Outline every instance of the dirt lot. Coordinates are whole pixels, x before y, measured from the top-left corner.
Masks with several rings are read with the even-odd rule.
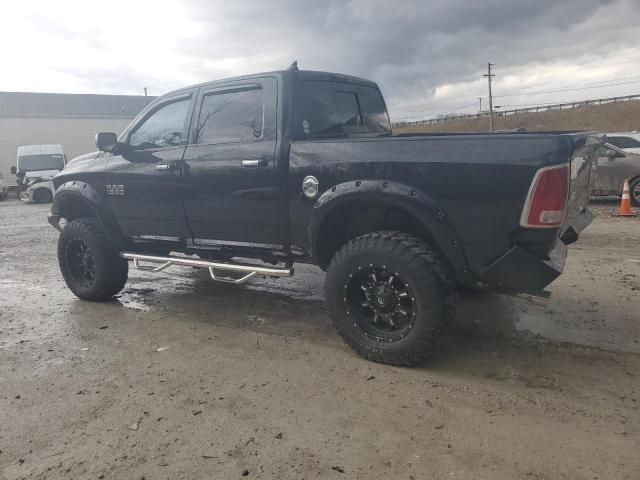
[[[79,301],[64,287],[55,259],[56,232],[45,223],[48,206],[0,201],[0,478],[139,479],[172,478],[203,479],[268,478],[456,479],[639,479],[640,469],[640,220],[610,218],[611,203],[597,206],[598,218],[571,250],[565,274],[551,286],[552,299],[546,308],[489,293],[462,297],[456,323],[429,364],[411,370],[369,363],[354,355],[335,334],[322,306],[322,274],[313,268],[299,267],[297,276],[285,281],[257,280],[243,288],[211,283],[200,271],[174,269],[175,275],[132,272],[124,293],[110,304],[92,304]]]

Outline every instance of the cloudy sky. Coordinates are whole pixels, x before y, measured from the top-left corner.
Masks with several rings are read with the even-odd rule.
[[[495,63],[494,103],[502,108],[640,93],[640,0],[306,0],[168,0],[50,1],[22,0],[1,2],[0,11],[0,40],[4,59],[0,77],[1,91],[141,94],[145,86],[153,96],[184,85],[236,75],[285,68],[296,58],[301,68],[334,71],[372,78],[381,85],[393,119],[419,119],[447,112],[477,112],[480,97],[487,97],[486,62]]]

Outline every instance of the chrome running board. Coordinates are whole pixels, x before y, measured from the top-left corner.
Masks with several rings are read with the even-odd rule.
[[[132,261],[136,269],[144,271],[159,272],[173,265],[186,266],[208,269],[212,280],[235,284],[240,284],[244,283],[254,276],[259,275],[269,277],[288,277],[293,275],[293,268],[287,268],[263,267],[252,265],[247,265],[220,263],[185,257],[176,257],[170,256],[164,257],[125,252],[121,252],[121,257],[126,259]],[[239,273],[244,275],[238,278],[228,276],[224,276],[225,273]],[[142,265],[141,262],[145,262],[155,264],[159,264],[158,266]],[[216,271],[223,274],[222,276],[217,275]]]

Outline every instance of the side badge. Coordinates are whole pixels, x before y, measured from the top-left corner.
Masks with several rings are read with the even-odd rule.
[[[307,198],[313,198],[318,195],[319,189],[319,183],[316,177],[312,176],[306,176],[302,183],[302,190],[304,194]]]
[[[124,196],[125,194],[124,185],[111,185],[107,184],[106,187],[106,194],[109,196]]]

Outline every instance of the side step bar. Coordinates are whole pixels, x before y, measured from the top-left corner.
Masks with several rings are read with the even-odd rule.
[[[185,257],[174,257],[170,256],[166,257],[146,255],[126,252],[121,252],[121,257],[133,262],[135,268],[144,271],[159,272],[173,265],[187,266],[208,269],[212,279],[218,281],[235,284],[240,284],[244,283],[254,276],[258,275],[270,277],[288,277],[293,275],[293,268],[276,268],[234,264],[220,263]],[[239,273],[244,275],[238,278],[228,276],[224,276],[225,273]],[[141,265],[141,262],[160,264],[157,266],[145,265]],[[223,276],[216,275],[216,271],[222,272]]]

